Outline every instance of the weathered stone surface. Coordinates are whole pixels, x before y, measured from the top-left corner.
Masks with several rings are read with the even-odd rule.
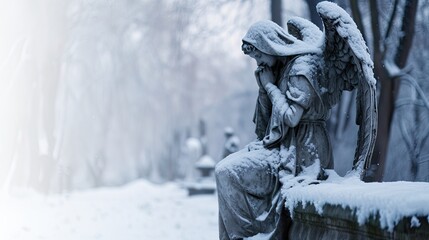
[[[354,211],[348,207],[344,208],[338,205],[332,205],[326,204],[323,208],[323,213],[319,214],[311,203],[303,208],[303,204],[298,204],[293,213],[293,222],[288,235],[290,239],[324,239],[328,240],[335,239],[351,240],[370,239],[402,239],[406,240],[417,239],[425,240],[429,239],[429,225],[427,216],[417,217],[421,226],[412,226],[412,217],[405,217],[397,223],[393,231],[384,230],[380,225],[379,216],[371,216],[364,225],[358,225],[357,217]]]

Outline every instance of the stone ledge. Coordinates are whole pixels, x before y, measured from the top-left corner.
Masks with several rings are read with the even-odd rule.
[[[289,211],[293,220],[289,233],[290,239],[425,239],[429,239],[429,182],[399,182],[365,183],[354,177],[340,177],[332,170],[327,180],[316,184],[296,184],[292,187],[282,189],[282,194],[285,200],[285,206]]]
[[[308,204],[304,207],[300,202],[294,209],[292,226],[289,231],[289,238],[292,239],[411,239],[429,239],[429,225],[427,216],[416,218],[420,221],[420,226],[412,226],[412,217],[405,217],[398,222],[392,231],[388,231],[387,229],[380,226],[379,216],[371,216],[362,226],[358,223],[355,211],[348,207],[344,208],[338,205],[333,205],[327,204],[323,206],[323,213],[319,214],[314,205]]]

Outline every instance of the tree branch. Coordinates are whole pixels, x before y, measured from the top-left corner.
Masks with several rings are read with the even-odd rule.
[[[271,0],[271,13],[272,21],[276,23],[280,26],[283,26],[282,21],[282,0]]]
[[[323,30],[323,25],[320,17],[316,10],[316,5],[321,1],[319,0],[306,0],[310,16],[310,20],[317,26],[321,29]]]
[[[386,32],[385,33],[384,39],[387,39],[389,37],[394,21],[395,16],[397,11],[397,8],[399,0],[395,0],[391,16],[390,17]]]
[[[402,24],[401,28],[402,34],[400,37],[397,51],[395,57],[395,63],[401,68],[405,67],[412,45],[414,34],[416,15],[418,4],[418,0],[409,0],[405,2],[403,18],[402,19]]]
[[[379,28],[379,22],[378,15],[379,17],[377,1],[375,0],[371,0],[369,1],[370,5],[371,22],[371,26],[373,35],[373,42],[374,60],[374,64],[378,64],[380,59],[375,59],[378,58],[376,57],[381,55],[380,44],[381,36]]]

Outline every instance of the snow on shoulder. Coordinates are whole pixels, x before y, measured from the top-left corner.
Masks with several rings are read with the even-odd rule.
[[[311,204],[315,207],[319,214],[323,215],[323,206],[327,204],[340,206],[344,209],[348,207],[353,210],[356,215],[359,225],[363,225],[368,221],[370,217],[379,216],[380,225],[383,229],[387,228],[388,231],[392,231],[397,223],[402,219],[406,217],[412,217],[412,226],[420,226],[417,217],[425,217],[429,216],[429,183],[425,182],[403,182],[364,183],[355,177],[340,177],[334,171],[330,170],[328,179],[316,185],[295,185],[294,187],[282,190],[282,193],[286,200],[285,206],[291,213],[293,218],[293,210],[297,207],[299,203],[304,206]]]

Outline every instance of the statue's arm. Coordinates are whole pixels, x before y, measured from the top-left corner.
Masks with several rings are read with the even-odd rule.
[[[288,85],[289,85],[287,93],[282,93],[279,88],[275,85],[271,83],[267,83],[265,87],[267,94],[271,101],[273,105],[273,111],[277,112],[278,115],[282,117],[284,123],[290,127],[294,127],[298,124],[301,119],[304,112],[309,106],[309,99],[311,95],[312,91],[311,86],[309,86],[309,82],[307,80],[304,76],[299,75],[297,76],[292,76],[289,81]]]
[[[260,86],[257,100],[255,110],[253,121],[255,124],[255,132],[257,136],[258,140],[262,140],[265,137],[268,124],[271,114],[272,104],[264,88],[259,85]]]

